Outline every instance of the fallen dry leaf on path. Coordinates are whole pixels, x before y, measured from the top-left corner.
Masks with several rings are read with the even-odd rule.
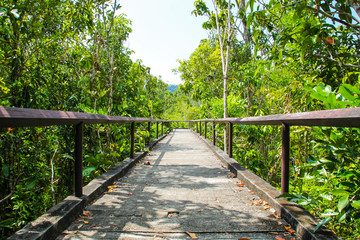
[[[285,240],[285,239],[278,236],[276,236],[276,240]]]
[[[294,234],[296,231],[292,229],[291,230],[291,226],[286,226],[284,225],[285,230],[291,234]]]
[[[264,201],[262,200],[258,200],[260,201],[253,202],[252,205],[258,206],[263,204]]]
[[[110,192],[114,191],[112,190],[118,187],[114,185],[115,186],[108,186],[109,193]]]
[[[84,222],[86,224],[90,223],[89,222],[82,219],[81,219],[76,222]]]
[[[63,234],[75,234],[79,231],[64,231]]]
[[[275,217],[277,219],[281,219],[281,217],[275,212],[271,214],[267,217]]]
[[[90,213],[87,211],[83,210],[83,215],[87,217],[91,217]]]
[[[195,233],[185,232],[193,239],[198,239],[198,238]]]
[[[239,187],[244,187],[246,185],[243,183],[239,183],[241,184],[235,184]]]

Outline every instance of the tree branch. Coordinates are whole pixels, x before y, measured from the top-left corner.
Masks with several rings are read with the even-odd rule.
[[[360,65],[351,64],[347,64],[335,59],[331,57],[318,54],[310,54],[313,56],[326,59],[331,61],[334,62],[335,62],[342,66],[356,68],[360,68]]]
[[[306,6],[308,9],[316,13],[322,14],[322,15],[327,17],[334,21],[335,21],[344,25],[352,28],[358,31],[359,26],[350,24],[329,14],[321,10],[310,6]]]

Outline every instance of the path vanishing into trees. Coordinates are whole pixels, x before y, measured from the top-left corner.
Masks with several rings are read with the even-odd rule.
[[[107,189],[108,190],[84,210],[83,214],[56,239],[136,239],[140,238],[159,239],[189,239],[193,238],[206,239],[279,239],[297,239],[296,235],[291,235],[286,222],[278,217],[274,210],[245,186],[230,172],[198,136],[186,129],[176,129],[157,144],[153,151],[149,152],[147,156],[124,176]]]

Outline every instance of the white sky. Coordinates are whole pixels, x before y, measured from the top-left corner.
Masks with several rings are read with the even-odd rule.
[[[194,0],[123,0],[119,2],[122,6],[120,12],[125,13],[132,22],[132,31],[127,43],[128,47],[136,53],[131,56],[133,60],[141,59],[146,67],[151,67],[151,73],[156,76],[161,76],[163,81],[172,84],[177,84],[181,83],[180,76],[172,73],[172,69],[177,68],[179,64],[176,59],[188,59],[199,44],[201,39],[207,38],[207,31],[202,28],[202,23],[207,19],[204,17],[196,17],[190,13],[194,10]]]

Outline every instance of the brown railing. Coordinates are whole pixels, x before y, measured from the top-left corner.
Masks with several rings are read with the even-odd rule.
[[[83,135],[83,126],[86,124],[120,124],[131,123],[130,148],[130,158],[134,158],[135,123],[141,123],[148,122],[148,131],[151,132],[151,123],[156,123],[156,139],[159,135],[159,123],[162,123],[161,132],[163,136],[163,124],[167,122],[178,122],[175,120],[164,120],[145,118],[138,118],[113,116],[75,112],[51,111],[47,110],[27,109],[18,108],[0,107],[0,128],[26,127],[60,125],[74,125],[76,130],[75,137],[75,196],[82,196],[82,159],[83,151],[82,147]],[[213,123],[213,144],[216,145],[215,128],[216,123],[229,124],[229,138],[228,148],[229,157],[233,157],[233,124],[244,125],[275,125],[282,126],[282,163],[281,186],[282,193],[288,192],[289,190],[290,126],[318,126],[341,127],[360,127],[360,108],[345,109],[327,110],[310,112],[287,114],[272,115],[255,117],[233,118],[212,119],[190,120],[177,120],[180,122],[189,122],[192,126],[195,122],[197,131],[202,136],[202,121],[205,126],[205,138],[207,134],[207,123]],[[150,137],[147,142],[150,143]]]
[[[190,121],[190,127],[195,123],[197,132],[202,136],[202,122],[204,123],[205,127],[204,135],[206,139],[207,131],[206,123],[214,123],[212,128],[213,132],[212,136],[213,144],[214,146],[216,144],[215,125],[217,123],[229,124],[228,139],[228,151],[229,157],[233,157],[233,124],[244,125],[275,125],[282,126],[282,150],[281,157],[282,155],[281,176],[281,192],[282,194],[289,191],[289,170],[290,148],[290,126],[317,126],[340,127],[353,127],[360,128],[360,108],[351,108],[347,109],[341,109],[306,112],[301,113],[285,114],[262,116],[255,117],[233,118],[211,119],[203,119]]]
[[[159,138],[159,123],[161,123],[161,135],[163,135],[163,124],[168,121],[156,119],[112,116],[97,114],[91,114],[76,112],[53,111],[47,110],[17,108],[1,107],[0,105],[0,128],[31,127],[39,126],[66,125],[75,125],[75,151],[74,155],[75,163],[75,196],[79,197],[82,196],[83,178],[82,174],[83,158],[83,126],[86,124],[119,124],[130,123],[130,158],[134,158],[135,123],[141,123],[148,122],[148,133],[149,131],[148,145],[151,141],[151,123],[156,123],[156,138]]]

